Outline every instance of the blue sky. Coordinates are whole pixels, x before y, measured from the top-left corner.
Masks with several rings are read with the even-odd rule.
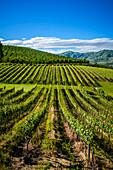
[[[97,51],[103,49],[113,49],[113,0],[9,0],[0,0],[0,7],[1,5],[0,11],[1,15],[0,28],[0,38],[3,44],[17,45],[24,46],[51,52],[55,53],[70,50],[82,52],[91,51]]]

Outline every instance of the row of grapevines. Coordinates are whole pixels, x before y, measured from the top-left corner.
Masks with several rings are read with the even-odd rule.
[[[25,68],[26,69],[23,69],[19,75],[18,79],[16,79],[15,83],[18,84],[22,81],[23,78],[26,74],[28,70],[29,72],[29,70],[32,66],[27,65]],[[23,70],[24,70],[24,71],[23,72]]]
[[[40,69],[38,74],[34,82],[35,83],[40,83],[40,81],[44,73],[46,66],[47,65],[45,65],[40,68],[42,69]]]
[[[67,94],[69,99],[73,105],[77,110],[77,113],[78,111],[80,115],[81,113],[88,121],[92,123],[98,128],[98,127],[107,133],[111,135],[113,135],[112,131],[113,129],[110,125],[106,124],[104,123],[106,122],[102,122],[98,117],[91,114],[91,112],[88,113],[88,111],[86,111],[83,109],[82,109],[80,105],[82,105],[82,102],[84,102],[84,100],[82,100],[75,89],[73,87],[73,91],[76,96],[71,95],[69,92],[69,90],[66,90]],[[80,104],[76,103],[77,99],[81,100],[80,101]],[[76,98],[76,102],[75,100]]]
[[[39,123],[44,116],[48,108],[48,105],[50,97],[50,89],[46,95],[44,96],[47,96],[43,99],[42,99],[41,103],[42,103],[41,107],[39,107],[39,109],[35,111],[26,117],[25,120],[24,120],[16,125],[16,127],[14,127],[15,132],[12,136],[12,140],[14,140],[18,143],[20,143],[26,140],[27,139],[29,141],[31,137],[35,131],[35,130],[37,127]]]
[[[93,79],[101,81],[101,80],[104,81],[105,81],[105,79],[99,75],[98,75],[95,73],[91,71],[89,71],[89,67],[87,67],[81,66],[83,67],[78,66],[85,71],[87,71],[87,73],[93,77]]]
[[[0,66],[0,74],[4,73],[9,67],[10,69],[10,65],[6,66],[8,65],[2,65],[4,66]]]
[[[9,100],[14,98],[18,96],[24,92],[24,88],[23,88],[19,90],[18,90],[14,93],[9,95],[6,100]]]
[[[26,76],[25,77],[22,82],[23,83],[28,83],[30,79],[34,73],[37,67],[38,66],[34,66],[28,75]]]
[[[67,69],[70,75],[73,82],[73,85],[77,85],[77,80],[71,68],[69,67],[71,66],[67,66]]]
[[[3,106],[12,104],[11,99],[12,99],[20,95],[24,92],[24,91],[23,87],[22,89],[18,90],[15,92],[11,94],[10,94],[4,98],[1,98],[0,103],[0,107],[4,107]]]
[[[34,75],[33,73],[28,82],[29,83],[35,83],[37,81],[35,81],[39,72],[42,67],[42,65],[41,65],[37,67],[34,73]]]
[[[19,71],[16,75],[11,81],[13,82],[11,83],[16,83],[17,80],[18,82],[18,78],[22,76],[21,75],[28,69],[28,66],[23,66],[22,70]]]
[[[46,112],[46,111],[48,108],[48,104],[50,96],[49,90],[48,93],[43,94],[43,97],[46,96],[45,99],[41,98],[40,103],[42,103],[41,107],[39,107],[39,109],[35,111],[30,113],[28,111],[28,115],[22,119],[22,120],[15,124],[15,125],[12,129],[12,133],[9,133],[9,135],[4,136],[3,141],[5,138],[5,142],[4,140],[2,147],[1,145],[0,150],[1,162],[4,163],[1,161],[4,161],[5,154],[3,154],[7,152],[9,155],[13,153],[11,152],[15,152],[15,147],[18,147],[19,144],[23,142],[27,142],[27,146],[28,144],[30,139],[35,131],[41,120],[44,116]]]
[[[3,77],[0,79],[1,82],[8,83],[7,78],[8,80],[10,76],[17,71],[20,66],[16,66],[13,70],[8,73]]]
[[[4,96],[15,91],[15,87],[11,89],[9,89],[1,93],[0,94],[1,97],[5,97]]]
[[[18,80],[17,83],[23,83],[24,78],[28,76],[26,75],[29,75],[30,72],[33,68],[33,66],[29,66],[29,67],[22,75]]]
[[[88,123],[84,123],[84,121],[80,118],[82,117],[74,118],[76,117],[72,115],[70,111],[69,113],[69,108],[68,110],[66,106],[67,106],[65,103],[63,94],[61,90],[58,90],[58,98],[59,102],[62,112],[64,115],[66,119],[74,129],[79,136],[81,136],[86,143],[90,143],[92,138],[93,138],[94,134],[93,129],[94,128],[93,125],[91,129],[91,125]]]
[[[62,84],[62,77],[61,72],[59,67],[56,67],[56,81],[58,85]]]
[[[37,89],[37,86],[34,87],[30,90],[24,94],[20,97],[14,100],[12,100],[12,103],[16,103],[14,104],[20,103],[26,101],[26,99],[30,97],[30,96],[33,92],[33,91]]]
[[[87,105],[88,110],[92,112],[101,118],[103,119],[101,120],[107,121],[108,125],[110,121],[110,123],[113,123],[113,121],[111,117],[108,115],[110,114],[108,114],[103,110],[99,110],[97,111],[93,106],[92,108],[91,103],[88,102],[80,96],[78,92],[76,90],[76,95],[78,95],[80,100],[85,104],[86,107]]]
[[[65,73],[66,78],[67,76],[67,81],[68,85],[74,85],[74,83],[69,71],[66,66],[64,66],[62,67]]]
[[[43,65],[32,66],[28,65],[29,66],[23,65],[10,65],[6,71],[2,72],[2,75],[0,72],[0,80],[1,82],[14,83],[35,83],[42,84],[43,82],[46,84],[60,84],[71,85],[75,85],[79,84],[83,85],[92,86],[90,85],[96,86],[100,86],[97,80],[100,80],[100,78],[95,76],[95,73],[90,73],[85,67],[75,66],[74,65],[70,66],[55,66],[47,65],[43,64]],[[54,77],[56,77],[56,82],[54,78]],[[47,79],[46,77],[47,75]]]
[[[23,64],[22,66],[19,66],[17,70],[13,72],[11,72],[13,73],[9,75],[5,80],[5,82],[9,83],[13,83],[13,78],[24,68]]]
[[[44,100],[45,97],[46,99],[47,91],[49,90],[45,89],[45,90],[42,88],[38,88],[40,89],[36,90],[36,94],[37,93],[34,98],[35,99],[33,103],[30,102],[34,99],[30,99],[30,101],[25,104],[24,102],[24,107],[27,103],[31,103],[30,104],[27,110],[21,110],[21,112],[17,112],[17,113],[16,117],[15,115],[11,117],[10,121],[8,121],[8,124],[6,121],[5,124],[1,125],[0,128],[0,133],[2,133],[10,131],[14,125],[16,123],[20,120],[24,121],[23,120],[23,119],[26,115],[30,114],[28,115],[33,114],[31,113],[40,106],[43,105],[41,104],[43,103],[39,104],[40,100],[42,101],[42,96]],[[36,97],[37,95],[37,99]],[[7,121],[7,119],[5,120]]]
[[[76,68],[81,76],[83,80],[86,84],[87,85],[89,86],[92,85],[90,80],[85,73],[80,70],[80,68],[76,67]]]
[[[4,77],[7,78],[7,73],[9,75],[12,70],[15,69],[15,66],[10,66],[8,69],[1,74],[0,75],[0,81],[4,80]]]
[[[112,109],[106,109],[108,108],[102,105],[98,102],[95,100],[94,101],[94,97],[93,99],[90,94],[87,93],[84,89],[85,88],[78,87],[78,91],[81,96],[89,103],[94,107],[98,109],[96,110],[102,109],[105,113],[109,113],[105,116],[113,115],[112,111],[110,110]],[[112,108],[113,110],[113,107]]]
[[[46,80],[48,76],[48,71],[49,73],[50,66],[46,66],[44,73],[40,82],[40,84],[46,84]]]
[[[23,103],[22,105],[17,106],[17,105],[14,107],[8,107],[10,108],[6,107],[5,109],[0,110],[0,117],[2,121],[0,123],[1,125],[5,123],[5,125],[13,119],[14,119],[15,116],[19,116],[19,118],[21,114],[29,110],[30,111],[32,110],[40,97],[41,93],[42,95],[43,89],[40,89],[35,97],[28,102],[27,103]]]
[[[62,78],[63,83],[62,81],[62,83],[66,85],[68,85],[68,80],[66,75],[62,66],[59,67],[61,72]]]
[[[88,85],[83,79],[81,75],[77,69],[73,66],[70,66],[70,67],[72,70],[74,74],[75,75],[78,82],[79,83],[82,85]]]
[[[25,101],[31,96],[33,91],[38,87],[36,86],[32,88],[32,89],[25,93],[22,93],[24,92],[22,87],[22,89],[17,91],[12,94],[9,95],[4,98],[3,97],[0,101],[0,106],[2,106],[2,107],[6,105],[20,104],[21,103]],[[12,98],[14,95],[14,99]]]
[[[52,82],[53,86],[55,84],[57,84],[56,73],[56,67],[52,66]]]
[[[113,76],[113,71],[110,69],[102,68],[92,67],[88,67],[90,66],[86,67],[84,65],[84,68],[89,70],[94,73],[94,74],[100,78],[100,80],[105,81],[109,81],[111,77],[111,80],[113,78],[112,74]]]
[[[51,80],[52,68],[50,66],[50,69],[48,71],[48,75],[46,80],[46,84],[52,84]]]
[[[94,77],[81,67],[78,69],[80,69],[89,81],[93,86],[101,86],[99,84]]]

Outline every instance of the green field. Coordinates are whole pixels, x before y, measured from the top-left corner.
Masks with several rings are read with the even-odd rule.
[[[0,135],[1,133],[0,142],[1,169],[93,169],[91,168],[100,169],[113,169],[113,89],[113,70],[111,69],[91,67],[91,66],[68,65],[56,64],[58,65],[41,64],[33,65],[0,63]]]

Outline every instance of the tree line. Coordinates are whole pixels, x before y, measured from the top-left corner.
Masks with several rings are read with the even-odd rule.
[[[53,54],[46,52],[41,51],[29,48],[16,46],[4,45],[1,44],[0,47],[1,45],[1,50],[3,54],[1,57],[2,58],[2,62],[19,63],[24,64],[22,63],[31,64],[48,64],[65,63],[88,63],[90,62],[85,59],[75,59],[68,57],[61,56],[59,55]]]

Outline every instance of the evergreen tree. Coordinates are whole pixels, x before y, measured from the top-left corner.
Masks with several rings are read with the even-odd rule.
[[[2,60],[3,55],[2,48],[2,44],[0,40],[0,63]]]

